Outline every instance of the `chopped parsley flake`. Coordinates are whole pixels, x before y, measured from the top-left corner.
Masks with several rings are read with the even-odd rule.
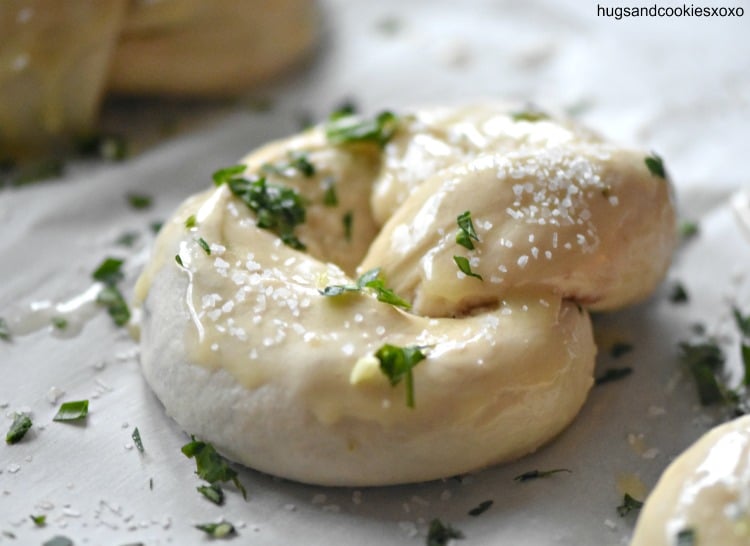
[[[32,426],[32,422],[29,416],[24,413],[15,413],[13,421],[5,439],[7,444],[14,444],[20,442]]]
[[[665,168],[661,157],[655,153],[652,153],[652,155],[645,157],[644,161],[650,173],[655,176],[665,179],[667,177]]]
[[[52,178],[57,178],[63,176],[65,169],[63,161],[53,158],[48,158],[17,166],[10,166],[10,171],[6,174],[0,170],[0,185],[21,186],[27,185]]]
[[[132,231],[124,232],[114,241],[116,245],[128,247],[129,248],[134,246],[135,242],[139,239],[140,235],[138,232]]]
[[[345,98],[333,109],[329,116],[329,120],[334,120],[343,117],[352,116],[357,114],[358,110],[357,104],[355,102],[352,98]]]
[[[131,207],[137,210],[142,210],[151,207],[152,203],[152,199],[150,196],[143,194],[131,193],[126,196],[128,202]]]
[[[628,376],[633,372],[632,368],[628,367],[621,368],[610,368],[605,370],[604,374],[600,376],[595,379],[595,385],[599,385],[619,380],[624,378]]]
[[[475,277],[481,281],[484,279],[478,274],[473,272],[469,261],[467,258],[459,256],[453,256],[454,261],[458,267],[461,272],[470,277]]]
[[[119,290],[114,286],[107,286],[99,292],[96,300],[98,304],[105,306],[115,325],[120,327],[125,325],[129,322],[131,315],[126,302]]]
[[[453,539],[461,539],[465,538],[463,534],[460,530],[453,528],[450,524],[445,524],[436,518],[431,521],[429,527],[426,542],[426,546],[445,546]]]
[[[196,228],[197,224],[196,216],[193,214],[188,217],[185,222],[185,227],[188,229]]]
[[[383,148],[393,137],[398,129],[399,118],[389,110],[379,113],[374,119],[362,119],[355,115],[340,115],[332,116],[327,123],[325,129],[328,142],[334,145],[343,145],[357,143],[373,143]]]
[[[108,257],[102,262],[92,274],[93,279],[104,283],[108,285],[113,285],[123,279],[123,273],[121,272],[121,268],[124,262],[120,259]]]
[[[176,255],[175,256],[175,260],[177,264],[181,267],[184,267],[184,264],[180,255],[178,254]]]
[[[326,296],[337,296],[349,292],[360,292],[367,288],[371,289],[376,295],[379,301],[407,309],[411,307],[410,303],[397,295],[390,289],[385,286],[385,281],[380,275],[381,268],[375,268],[366,272],[358,278],[355,285],[330,285],[319,291],[320,294]]]
[[[614,342],[610,349],[610,356],[613,358],[618,358],[632,351],[633,349],[633,345],[629,343],[625,342]]]
[[[466,211],[457,217],[457,222],[459,229],[459,231],[456,236],[456,242],[460,245],[472,251],[475,247],[472,240],[479,242],[478,236],[474,228],[470,211]]]
[[[74,546],[73,541],[65,536],[58,535],[47,541],[41,546]]]
[[[306,153],[298,151],[289,151],[287,155],[287,161],[274,164],[267,163],[262,165],[261,169],[264,173],[272,175],[278,175],[283,177],[295,175],[295,171],[308,178],[313,177],[316,172],[314,165],[309,161]]]
[[[140,453],[144,453],[144,448],[141,437],[138,427],[135,427],[133,431],[131,436],[136,447]]]
[[[743,315],[741,311],[737,307],[733,307],[732,311],[735,322],[742,335],[745,337],[750,338],[750,315]]]
[[[6,321],[0,316],[0,337],[3,341],[10,342],[12,339],[12,335]]]
[[[672,303],[685,303],[689,301],[689,297],[687,292],[684,286],[680,282],[676,282],[672,287],[670,292],[669,299]]]
[[[549,119],[549,115],[544,112],[537,110],[525,110],[512,113],[511,118],[516,122],[520,121],[533,122],[541,121]]]
[[[692,221],[684,221],[680,223],[679,232],[683,239],[689,239],[696,236],[699,232],[699,223]]]
[[[207,486],[201,486],[197,487],[197,491],[199,492],[206,498],[212,502],[217,505],[221,505],[224,503],[225,497],[223,490],[220,485],[216,484],[212,484]]]
[[[38,527],[42,527],[46,525],[46,515],[30,515],[30,518],[34,524]]]
[[[163,226],[163,222],[161,221],[155,221],[151,223],[150,222],[150,227],[151,231],[155,234],[158,234],[161,229]]]
[[[676,546],[694,546],[697,544],[696,539],[696,534],[694,530],[690,528],[687,528],[679,531],[676,537]]]
[[[403,380],[405,380],[406,393],[406,405],[411,408],[415,408],[413,376],[413,368],[426,357],[422,352],[420,347],[416,346],[399,347],[389,344],[385,344],[374,354],[380,363],[380,370],[388,378],[391,385],[395,386]]]
[[[624,517],[632,511],[641,509],[644,503],[635,499],[631,496],[625,492],[623,499],[623,503],[617,507],[617,512],[620,517]]]
[[[468,515],[476,517],[479,516],[485,512],[494,504],[494,500],[487,500],[482,502],[474,508],[468,511]]]
[[[223,457],[217,453],[215,449],[210,443],[199,441],[192,437],[191,441],[182,447],[183,454],[189,458],[195,458],[197,467],[196,474],[202,479],[212,484],[220,482],[232,481],[237,488],[242,492],[244,498],[246,498],[246,490],[239,480],[236,471],[231,468]]]
[[[219,170],[214,173],[213,178],[217,186],[226,183],[234,195],[244,202],[256,215],[256,225],[261,228],[269,230],[277,234],[285,244],[297,250],[305,250],[305,245],[293,234],[296,226],[305,222],[306,216],[305,202],[301,195],[291,188],[282,185],[267,183],[265,176],[249,180],[237,175],[245,171],[245,166],[239,165]]]
[[[572,473],[572,471],[568,469],[562,468],[544,471],[536,470],[527,471],[513,478],[514,481],[521,483],[529,481],[536,479],[548,477],[558,473]]]
[[[51,319],[51,323],[54,328],[58,330],[64,330],[68,327],[68,322],[65,318],[61,317],[52,317]]]
[[[63,422],[70,421],[74,421],[86,418],[88,414],[89,400],[81,400],[79,401],[74,401],[63,403],[54,417],[53,421]]]
[[[342,220],[343,227],[345,239],[350,242],[352,238],[353,228],[353,211],[348,211],[343,215]]]
[[[716,374],[720,372],[725,360],[724,354],[720,347],[714,342],[705,342],[692,344],[684,342],[679,345],[681,353],[681,359],[693,376],[695,381],[699,396],[702,405],[709,405],[727,400],[725,391],[718,379]]]
[[[338,205],[338,199],[336,191],[335,181],[331,176],[324,181],[325,189],[323,200],[324,205],[330,207],[334,207]]]
[[[202,237],[196,240],[198,244],[203,250],[207,255],[211,255],[211,250],[209,245]]]
[[[119,161],[125,159],[128,154],[128,147],[126,139],[122,135],[109,134],[85,135],[76,141],[76,150],[82,157],[91,157],[109,160],[110,161]]]
[[[195,525],[196,528],[203,531],[213,538],[226,538],[233,535],[237,532],[231,523],[224,521],[217,523],[212,523]]]

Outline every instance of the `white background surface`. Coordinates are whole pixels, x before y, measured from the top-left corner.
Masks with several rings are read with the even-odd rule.
[[[621,476],[637,476],[649,488],[669,461],[711,425],[677,359],[677,342],[691,338],[690,325],[699,320],[722,337],[733,365],[739,364],[736,339],[729,315],[730,301],[750,312],[750,248],[726,204],[733,191],[750,185],[747,157],[750,127],[750,15],[735,19],[705,18],[617,20],[597,16],[595,2],[513,1],[429,2],[328,0],[322,4],[326,37],[315,60],[303,72],[257,94],[273,100],[273,110],[263,113],[218,105],[209,125],[155,146],[122,164],[72,165],[64,180],[0,192],[0,317],[20,317],[33,301],[65,299],[87,289],[91,272],[106,255],[126,257],[128,295],[150,241],[148,222],[165,218],[185,196],[208,185],[212,170],[230,164],[260,143],[296,131],[299,113],[308,111],[320,118],[345,97],[353,97],[364,112],[483,97],[514,98],[554,109],[577,108],[586,122],[614,139],[660,152],[675,182],[683,215],[701,221],[701,235],[678,251],[668,282],[646,304],[595,319],[601,346],[597,369],[630,365],[635,373],[622,381],[594,388],[582,413],[570,429],[535,455],[458,480],[376,489],[325,488],[288,483],[243,468],[239,474],[248,491],[248,502],[230,488],[225,507],[213,506],[196,492],[195,465],[179,452],[187,437],[166,415],[139,375],[136,344],[101,311],[78,336],[63,340],[46,330],[0,345],[0,422],[5,433],[15,410],[30,410],[35,426],[21,444],[0,447],[0,533],[0,544],[38,544],[60,533],[80,544],[199,544],[207,540],[192,525],[225,517],[239,526],[239,544],[422,544],[427,523],[436,516],[464,531],[466,546],[503,544],[601,546],[627,543],[635,515],[620,519],[615,510],[623,495],[616,485]],[[58,405],[46,400],[51,386],[66,391],[62,400],[91,399],[86,425],[52,423]],[[573,472],[519,485],[511,478],[529,469],[568,468]],[[123,196],[131,190],[153,195],[155,205],[147,211],[132,211]],[[668,301],[669,281],[681,279],[692,299],[679,307]],[[158,124],[159,108],[146,106],[129,133]],[[118,247],[112,242],[126,229],[143,234],[135,249]],[[614,361],[606,351],[613,341],[630,341],[635,350]],[[495,504],[477,519],[466,512],[488,498]],[[146,451],[139,455],[129,436],[138,425]],[[35,528],[28,515],[47,514],[47,527]],[[132,114],[108,111],[104,118],[117,124]],[[383,32],[383,20],[397,20],[397,32]],[[727,5],[748,7],[745,1],[726,0]],[[196,119],[187,105],[177,112]]]

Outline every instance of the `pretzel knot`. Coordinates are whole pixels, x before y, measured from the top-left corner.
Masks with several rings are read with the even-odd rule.
[[[458,474],[528,454],[558,434],[577,414],[591,385],[596,350],[588,310],[614,309],[648,296],[667,268],[675,236],[671,189],[665,173],[644,161],[648,154],[618,148],[583,128],[536,113],[514,113],[502,104],[482,104],[462,107],[424,110],[408,117],[382,114],[372,121],[346,116],[255,151],[239,166],[216,173],[217,188],[187,200],[164,227],[136,292],[143,302],[142,365],[147,380],[169,412],[186,430],[211,442],[230,458],[262,471],[305,482],[344,485],[373,485],[420,481]]]

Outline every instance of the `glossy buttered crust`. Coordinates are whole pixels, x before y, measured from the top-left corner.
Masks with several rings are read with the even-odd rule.
[[[295,231],[308,248],[304,253],[285,247],[274,233],[256,227],[254,215],[225,185],[188,199],[165,226],[136,290],[143,302],[142,361],[145,377],[172,416],[189,432],[211,442],[230,458],[265,472],[305,482],[334,485],[376,485],[419,481],[449,476],[520,457],[552,439],[576,416],[591,385],[596,350],[586,305],[610,309],[646,296],[665,272],[674,240],[674,222],[669,183],[647,171],[643,154],[614,147],[588,131],[558,120],[518,121],[505,106],[493,103],[423,111],[402,118],[396,135],[383,150],[374,145],[330,146],[321,127],[263,148],[244,159],[248,174],[259,172],[263,164],[287,164],[290,150],[304,152],[316,171],[310,178],[291,171],[268,179],[297,189],[308,200],[307,221]],[[414,368],[415,408],[406,407],[404,382],[392,387],[373,354],[384,344],[423,347],[427,358]],[[351,284],[359,272],[381,267],[389,286],[413,303],[409,313],[377,300],[373,294],[349,294],[331,299],[318,290],[332,284]],[[456,215],[469,209],[479,238],[473,251],[456,244]],[[459,273],[453,258],[465,256],[483,280]],[[341,217],[350,212],[354,220],[351,238],[344,237]],[[333,180],[336,186],[337,206],[324,203]],[[210,256],[195,242],[199,237],[212,244]],[[198,227],[187,229],[184,222],[193,214]]]

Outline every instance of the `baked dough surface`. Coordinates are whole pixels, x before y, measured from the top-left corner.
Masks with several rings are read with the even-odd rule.
[[[260,470],[299,481],[331,485],[377,485],[421,481],[454,475],[520,457],[538,448],[565,428],[579,411],[591,386],[596,349],[586,308],[610,309],[644,298],[665,273],[674,241],[674,216],[669,182],[648,172],[643,153],[621,149],[566,121],[514,119],[507,105],[490,103],[459,107],[427,109],[401,118],[395,137],[386,145],[330,145],[321,126],[262,148],[244,159],[247,177],[263,171],[263,166],[288,164],[289,152],[303,152],[316,171],[312,178],[292,172],[268,175],[269,180],[297,190],[307,201],[307,219],[294,232],[308,248],[304,253],[284,245],[276,234],[256,226],[255,214],[224,185],[188,199],[165,225],[136,290],[143,309],[142,366],[147,380],[177,422],[233,459]],[[423,347],[427,358],[414,368],[414,409],[404,403],[404,383],[392,387],[373,354],[384,344]],[[358,273],[380,266],[389,287],[413,304],[408,312],[382,302],[367,292],[326,298],[319,291],[329,285],[352,284]],[[457,215],[470,210],[479,240],[472,251],[456,244]],[[465,256],[482,280],[459,273],[453,256]],[[324,195],[334,181],[338,205],[326,206]],[[341,217],[350,212],[353,218],[351,238],[345,237]],[[210,255],[195,241],[201,238],[210,245]],[[195,216],[195,227],[185,227],[189,217]]]

